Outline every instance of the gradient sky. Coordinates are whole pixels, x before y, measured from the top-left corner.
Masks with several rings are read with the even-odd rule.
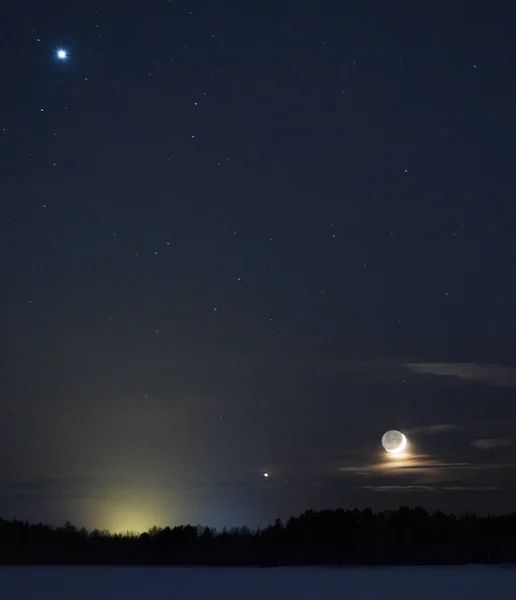
[[[516,419],[515,222],[514,186],[516,63],[515,10],[513,1],[467,2],[240,0],[46,2],[7,0],[0,7],[2,86],[0,101],[0,516],[119,530],[189,522],[213,525],[262,524],[312,508],[393,507],[406,503],[457,511],[513,511]],[[386,462],[380,443],[382,432],[393,427],[407,433],[411,452],[400,462]]]

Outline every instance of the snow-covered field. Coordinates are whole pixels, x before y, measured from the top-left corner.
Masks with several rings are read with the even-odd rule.
[[[167,568],[59,567],[0,567],[0,597],[4,600],[144,600],[277,600],[364,600],[384,598],[399,600],[496,600],[516,598],[516,568],[470,567],[362,568],[227,568]]]

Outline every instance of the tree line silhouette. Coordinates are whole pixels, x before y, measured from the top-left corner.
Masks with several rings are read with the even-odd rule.
[[[254,565],[258,566],[331,565],[445,565],[474,563],[495,564],[516,562],[516,514],[481,517],[469,514],[459,517],[441,512],[430,514],[422,507],[403,507],[395,511],[374,512],[369,509],[308,511],[284,523],[279,519],[265,528],[252,530],[246,527],[218,530],[200,526],[154,527],[145,533],[112,534],[108,531],[79,529],[69,522],[61,527],[0,519],[0,564],[91,564],[114,565]]]

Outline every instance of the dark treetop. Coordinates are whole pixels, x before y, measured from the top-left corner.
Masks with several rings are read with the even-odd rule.
[[[474,515],[458,517],[438,512],[431,515],[421,508],[402,507],[398,510],[376,513],[369,510],[308,511],[284,524],[279,519],[264,529],[253,531],[245,527],[218,532],[206,527],[183,526],[159,528],[155,527],[142,534],[112,535],[105,531],[77,530],[70,522],[58,528],[41,525],[31,525],[18,521],[0,521],[0,562],[7,564],[110,564],[179,565],[252,565],[274,566],[281,565],[426,564],[502,563],[516,562],[516,515],[479,518]]]

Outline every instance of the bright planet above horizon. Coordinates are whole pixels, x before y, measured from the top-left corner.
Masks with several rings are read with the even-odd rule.
[[[401,453],[406,447],[407,443],[407,439],[405,435],[399,431],[395,430],[390,430],[385,432],[382,438],[381,442],[383,447],[387,452],[395,454]]]

